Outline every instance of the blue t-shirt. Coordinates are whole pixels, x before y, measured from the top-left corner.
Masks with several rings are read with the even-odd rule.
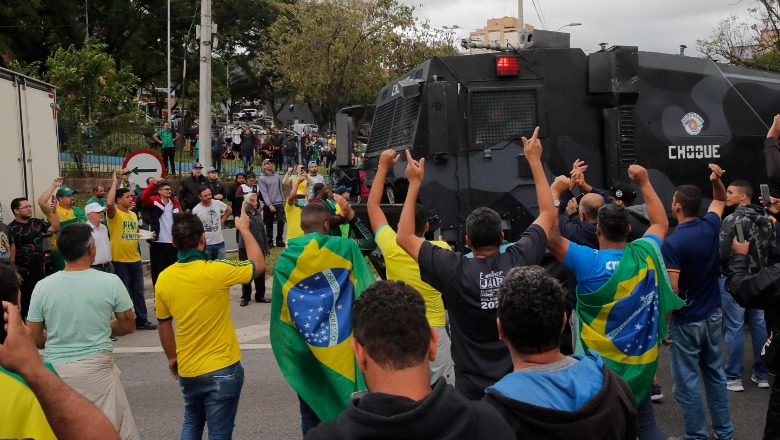
[[[721,306],[721,301],[718,283],[719,271],[719,234],[721,223],[720,217],[714,213],[708,213],[704,216],[678,225],[674,233],[667,237],[662,247],[662,254],[668,271],[680,273],[678,283],[678,296],[685,301],[686,305],[681,309],[672,313],[675,320],[682,323],[700,321],[706,318]]]
[[[591,293],[597,290],[606,283],[613,274],[624,253],[624,249],[619,249],[598,250],[585,246],[570,242],[569,247],[564,262],[565,267],[569,269],[577,279],[578,287],[578,293],[583,294]],[[643,237],[653,239],[661,248],[662,242],[658,236],[652,234],[648,234]]]
[[[564,411],[575,411],[579,409],[599,392],[603,385],[603,361],[597,353],[591,350],[588,356],[579,354],[571,356],[578,361],[566,368],[553,371],[529,371],[523,370],[510,373],[487,390],[494,389],[504,395],[515,400],[536,406]]]

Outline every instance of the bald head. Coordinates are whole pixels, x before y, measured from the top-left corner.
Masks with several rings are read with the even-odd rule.
[[[325,234],[329,233],[327,223],[330,217],[330,213],[324,205],[320,204],[308,204],[302,209],[301,216],[301,228],[305,234],[315,232]]]
[[[588,193],[583,196],[578,207],[585,223],[589,223],[596,224],[598,211],[604,204],[604,200],[602,196],[594,193]]]

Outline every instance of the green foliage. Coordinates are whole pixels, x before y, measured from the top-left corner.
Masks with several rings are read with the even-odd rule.
[[[133,93],[138,83],[138,78],[130,72],[129,68],[117,69],[115,61],[105,51],[106,45],[91,38],[86,38],[82,49],[77,49],[74,45],[59,49],[45,62],[48,68],[47,80],[58,87],[58,98],[60,106],[60,122],[65,124],[66,128],[74,130],[81,125],[87,125],[137,111],[137,107],[132,103]]]
[[[374,100],[379,89],[391,79],[403,73],[432,56],[457,53],[449,36],[433,30],[428,24],[417,20],[413,15],[414,8],[393,0],[301,0],[293,4],[276,3],[280,16],[269,29],[268,50],[259,55],[259,64],[265,68],[264,75],[271,77],[273,86],[290,92],[296,100],[309,103],[321,126],[331,121],[339,108],[352,104],[370,102]]]

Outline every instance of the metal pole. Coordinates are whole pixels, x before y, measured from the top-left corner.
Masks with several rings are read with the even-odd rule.
[[[85,14],[86,32],[86,36],[89,37],[89,26],[88,7],[88,0],[85,0]]]
[[[523,0],[518,0],[518,31],[521,38],[518,42],[522,43],[522,34],[525,32],[524,27],[524,17]]]
[[[171,0],[168,0],[167,5],[167,74],[167,120],[170,124],[171,120],[171,52]]]
[[[199,119],[200,161],[208,166],[212,166],[210,140],[212,120],[211,116],[212,112],[211,97],[211,81],[212,43],[211,0],[201,0],[201,30],[200,53],[200,71],[199,94]]]

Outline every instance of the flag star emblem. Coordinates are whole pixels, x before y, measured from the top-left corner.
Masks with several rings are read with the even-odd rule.
[[[320,279],[321,278],[318,274],[317,276],[315,276],[314,280],[316,281]]]
[[[305,298],[304,297],[304,295],[302,294],[298,297],[301,299]]]
[[[299,316],[299,314],[300,313],[296,312],[294,314],[295,317]]]
[[[309,312],[313,312],[313,309],[309,309]]]
[[[337,307],[337,310],[341,310],[343,307],[340,303]]]
[[[626,347],[627,349],[631,348],[631,345],[633,344],[630,343],[629,344],[628,343]]]
[[[320,296],[321,298],[325,298],[326,296],[326,294],[321,294]]]
[[[637,347],[641,350],[643,347],[644,346],[640,345]]]
[[[304,288],[305,290],[305,288],[304,284],[301,283],[300,285],[299,283],[299,287]]]
[[[294,298],[292,298],[292,302],[296,302],[296,299]]]
[[[325,309],[323,307],[319,307],[318,310],[320,312],[321,312]]]
[[[320,325],[320,327],[325,327],[326,323],[324,322],[323,321]]]
[[[636,330],[640,330],[643,326],[640,324],[636,324],[635,327]]]
[[[305,290],[309,290],[308,286],[304,285],[300,286]]]
[[[651,340],[653,336],[651,335],[649,335],[648,338],[648,340]]]
[[[311,320],[312,316],[310,315],[306,318],[309,320]]]
[[[307,328],[311,327],[310,326],[309,322],[308,324],[307,322],[304,327]]]

